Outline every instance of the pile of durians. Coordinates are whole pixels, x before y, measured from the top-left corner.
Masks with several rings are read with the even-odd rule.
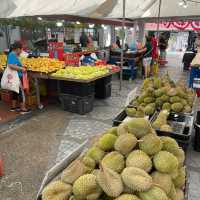
[[[151,126],[148,120],[144,118],[133,118],[121,124],[117,127],[112,128],[98,138],[98,140],[87,149],[85,153],[70,164],[62,173],[59,179],[47,185],[42,192],[42,199],[45,200],[184,200],[184,191],[186,179],[186,169],[184,165],[185,157],[185,153],[179,146],[175,140],[169,137],[159,137]]]
[[[127,108],[126,111],[127,115],[131,117],[143,117],[146,115],[153,115],[156,110],[165,110],[172,111],[176,113],[191,113],[192,111],[193,104],[195,95],[194,91],[186,87],[186,85],[183,81],[179,81],[176,83],[170,79],[169,75],[167,74],[158,79],[158,77],[148,78],[144,80],[142,87],[141,95],[131,102],[132,107],[134,108]]]

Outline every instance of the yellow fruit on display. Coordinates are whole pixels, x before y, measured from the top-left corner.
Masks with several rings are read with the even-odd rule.
[[[56,59],[46,58],[21,58],[21,63],[22,61],[23,66],[27,67],[27,69],[34,72],[51,73],[60,69],[63,69],[65,67],[65,63]]]
[[[57,77],[68,78],[75,79],[86,80],[98,77],[106,74],[109,73],[109,69],[106,67],[100,67],[90,66],[72,67],[69,66],[64,69],[61,69],[57,71],[58,72],[52,74],[52,76]]]

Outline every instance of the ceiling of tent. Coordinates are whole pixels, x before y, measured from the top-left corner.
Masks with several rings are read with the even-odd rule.
[[[9,0],[10,1],[14,1],[17,7],[8,17],[28,16],[49,15],[74,15],[83,17],[102,18],[122,18],[122,8],[123,0],[42,0],[32,0],[27,3],[27,0]],[[135,19],[150,18],[154,18],[158,16],[158,5],[159,0],[126,0],[126,18]],[[162,0],[161,13],[161,17],[175,17],[196,16],[200,16],[200,3],[188,2],[188,7],[184,8],[178,5],[181,0]],[[0,0],[6,2],[9,1],[8,0]]]
[[[180,0],[162,0],[161,12],[161,16],[162,18],[173,17],[184,17],[200,16],[200,6],[200,0],[194,0],[198,2],[199,2],[199,3],[191,2],[192,1],[187,1],[187,8],[183,8],[183,6],[179,6],[179,4]],[[147,10],[145,11],[141,17],[144,18],[154,18],[158,16],[159,5],[159,1],[157,1]]]
[[[1,0],[0,5],[0,18],[3,18],[11,14],[17,7],[15,3],[14,4],[13,0]]]

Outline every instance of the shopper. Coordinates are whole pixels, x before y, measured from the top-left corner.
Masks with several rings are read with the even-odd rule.
[[[118,35],[116,38],[116,43],[119,49],[120,48],[121,50],[121,45],[120,38]]]
[[[160,59],[164,61],[166,61],[166,51],[168,44],[168,42],[164,35],[161,35],[159,41],[160,55]]]
[[[152,57],[151,70],[151,74],[157,75],[158,69],[158,42],[155,36],[155,34],[152,34],[151,40],[152,50]]]
[[[11,107],[11,111],[18,111],[18,110],[22,113],[20,114],[24,114],[31,111],[26,108],[25,97],[25,93],[23,89],[22,80],[23,76],[23,72],[26,72],[26,68],[22,66],[21,61],[20,63],[19,57],[22,51],[22,45],[20,42],[16,42],[12,45],[11,50],[8,56],[8,62],[7,60],[8,68],[9,66],[12,70],[16,70],[18,73],[19,78],[21,83],[20,84],[20,91],[19,95],[18,93],[13,92],[13,98]],[[18,107],[18,98],[20,101],[20,107]]]
[[[87,47],[88,41],[89,43],[88,38],[85,32],[83,31],[81,36],[80,37],[80,41],[81,47]]]
[[[143,72],[144,78],[146,78],[150,76],[151,65],[152,59],[152,50],[151,37],[147,36],[146,37],[146,41],[145,48],[146,52],[143,58]]]

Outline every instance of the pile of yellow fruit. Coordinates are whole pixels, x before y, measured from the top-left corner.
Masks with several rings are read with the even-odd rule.
[[[36,72],[48,73],[52,73],[52,72],[56,71],[65,67],[65,63],[56,59],[46,58],[22,58],[21,60],[24,66],[26,66],[28,70]]]
[[[5,54],[1,54],[3,55],[0,55],[0,69],[2,69],[6,66],[7,60],[7,56]]]
[[[52,74],[52,76],[57,77],[68,78],[75,79],[86,80],[98,77],[106,74],[109,73],[109,69],[105,67],[101,67],[87,66],[82,66],[80,67],[66,67],[65,69],[61,69],[57,71],[58,72]]]

